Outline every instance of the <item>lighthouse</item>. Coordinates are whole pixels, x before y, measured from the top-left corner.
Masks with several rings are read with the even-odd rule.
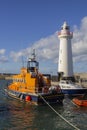
[[[61,26],[61,30],[62,31],[58,32],[58,38],[60,39],[59,54],[59,60],[58,64],[59,62],[58,69],[58,76],[63,78],[64,79],[73,79],[74,78],[73,75],[73,69],[72,54],[71,39],[73,38],[73,34],[74,33],[70,32],[70,28],[66,22],[65,21],[62,27]]]

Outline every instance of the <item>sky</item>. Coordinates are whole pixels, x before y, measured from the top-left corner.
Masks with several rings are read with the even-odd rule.
[[[34,48],[36,52],[37,59],[39,62],[39,68],[40,72],[45,73],[57,74],[58,63],[59,53],[59,44],[60,42],[58,38],[58,33],[61,29],[62,24],[63,25],[64,21],[66,21],[70,27],[70,31],[73,32],[72,46],[73,62],[73,67],[74,73],[79,72],[87,72],[87,0],[56,0],[0,0],[0,73],[19,73],[20,69],[23,65],[26,66],[28,58],[29,58],[31,53]]]

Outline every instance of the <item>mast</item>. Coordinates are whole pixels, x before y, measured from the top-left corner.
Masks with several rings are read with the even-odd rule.
[[[35,72],[37,69],[37,72],[39,68],[39,64],[36,60],[36,57],[35,50],[34,48],[32,54],[27,63],[27,71],[30,72]]]

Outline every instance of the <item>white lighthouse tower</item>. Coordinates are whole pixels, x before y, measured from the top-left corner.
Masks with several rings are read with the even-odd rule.
[[[73,77],[73,68],[72,55],[71,42],[72,36],[73,38],[73,34],[74,33],[70,32],[70,28],[66,22],[65,21],[61,29],[62,30],[58,33],[58,37],[60,40],[59,55],[59,59],[58,74],[61,75],[62,73],[62,77],[65,79],[72,79]]]

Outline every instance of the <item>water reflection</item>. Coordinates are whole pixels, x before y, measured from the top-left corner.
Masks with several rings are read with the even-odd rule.
[[[6,83],[5,81],[0,81],[1,88],[0,89],[1,90],[0,93],[0,129],[3,130],[72,130],[74,129],[65,122],[49,108],[47,105],[43,106],[37,106],[27,103],[26,103],[16,100],[9,98],[6,97],[2,91],[2,88],[5,87]],[[87,107],[81,108],[79,108],[72,104],[71,99],[70,99],[66,97],[65,98],[63,102],[63,106],[53,105],[53,108],[69,121],[76,126],[82,130],[87,130],[87,122],[86,124],[87,118]]]
[[[17,130],[22,129],[26,129],[30,128],[28,129],[32,128],[33,124],[33,119],[35,118],[36,110],[35,112],[35,107],[31,105],[16,101],[17,100],[10,101],[9,99],[8,104],[4,105],[3,103],[2,106],[0,104],[0,116],[2,120],[2,122],[0,119],[0,124],[2,124],[2,126],[0,125],[4,130],[6,128],[14,130],[16,129]],[[5,121],[5,125],[4,123]],[[9,123],[6,123],[7,122]]]

